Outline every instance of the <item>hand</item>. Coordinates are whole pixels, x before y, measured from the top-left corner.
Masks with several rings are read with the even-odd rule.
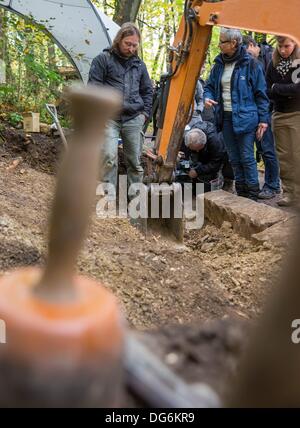
[[[214,106],[218,105],[218,102],[215,101],[211,99],[206,98],[208,99],[205,99],[205,107],[208,108],[212,108]]]
[[[191,169],[189,173],[189,177],[192,179],[196,179],[198,176],[198,174],[196,170],[192,169]]]
[[[158,157],[152,150],[147,150],[146,152],[146,156],[154,161],[156,161]]]
[[[261,141],[264,135],[268,128],[268,124],[266,123],[259,123],[258,128],[256,133],[256,137],[258,141]]]

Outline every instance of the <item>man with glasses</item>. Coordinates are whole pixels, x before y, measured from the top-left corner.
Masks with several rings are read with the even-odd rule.
[[[118,145],[120,138],[122,139],[125,162],[127,167],[128,181],[129,185],[143,181],[143,169],[141,163],[141,157],[143,142],[143,127],[151,112],[153,93],[152,84],[145,64],[138,56],[138,51],[141,40],[140,30],[133,23],[126,23],[120,29],[110,49],[106,49],[93,60],[89,77],[89,84],[102,85],[115,88],[121,92],[123,97],[123,108],[118,117],[113,120],[107,128],[106,141],[102,155],[104,176],[103,181],[114,185],[116,190],[118,175]]]

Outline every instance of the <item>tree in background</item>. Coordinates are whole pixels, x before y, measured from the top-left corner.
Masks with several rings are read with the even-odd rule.
[[[175,35],[183,12],[184,0],[154,0],[150,1],[140,0],[93,0],[93,3],[120,25],[125,22],[129,21],[137,23],[142,33],[143,41],[140,54],[142,59],[146,62],[149,72],[153,79],[159,79],[159,76],[166,67],[167,49]]]
[[[42,28],[33,23],[3,9],[0,9],[0,59],[5,63],[6,69],[6,82],[0,85],[0,96],[1,110],[19,112],[30,111],[30,110],[42,112],[42,118],[46,120],[47,116],[44,107],[45,103],[53,103],[59,96],[64,82],[64,78],[60,72],[61,67],[70,65],[69,61]]]
[[[25,21],[20,17],[0,8],[0,59],[6,70],[6,83],[0,83],[0,103],[2,110],[10,110],[20,112],[32,110],[41,112],[43,121],[48,118],[44,108],[45,103],[53,103],[59,98],[65,79],[62,69],[66,70],[73,68],[69,60],[43,31],[42,27],[38,27],[29,21]],[[159,80],[161,74],[166,71],[168,48],[172,44],[183,13],[184,0],[91,0],[94,4],[119,24],[128,21],[136,21],[142,33],[143,41],[140,52],[140,56],[146,63],[152,79]],[[218,45],[219,29],[215,27],[207,57],[207,62],[203,77],[207,76],[219,51]],[[256,39],[264,42],[265,36],[256,34]]]
[[[119,0],[115,1],[115,12],[113,18],[114,21],[120,26],[126,22],[135,22],[142,2],[142,0]]]

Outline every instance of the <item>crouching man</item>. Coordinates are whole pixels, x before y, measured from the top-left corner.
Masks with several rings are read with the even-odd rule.
[[[194,128],[186,133],[185,138],[185,144],[186,148],[185,153],[185,157],[186,161],[180,161],[181,165],[186,165],[186,174],[192,183],[204,183],[204,191],[208,192],[214,189],[213,183],[218,181],[220,171],[221,171],[226,154],[224,144],[217,134],[211,133],[207,135],[202,129]],[[222,183],[220,183],[220,188],[222,188]],[[181,182],[186,180],[177,180]]]

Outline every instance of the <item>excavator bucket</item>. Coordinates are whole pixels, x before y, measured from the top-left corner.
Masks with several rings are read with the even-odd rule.
[[[152,236],[161,237],[164,239],[181,243],[183,242],[185,229],[183,203],[181,186],[178,184],[167,185],[169,184],[153,184],[147,187],[147,200],[145,212],[147,214],[135,219],[131,217],[131,221],[147,238]]]

